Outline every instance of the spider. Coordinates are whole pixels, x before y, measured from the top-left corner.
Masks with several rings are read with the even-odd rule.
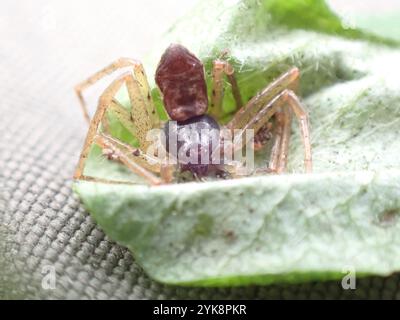
[[[163,54],[156,70],[155,79],[162,95],[165,109],[170,119],[164,125],[164,130],[172,128],[171,122],[176,120],[175,131],[183,133],[189,127],[196,132],[206,129],[215,129],[208,132],[218,132],[222,129],[239,132],[238,136],[242,137],[247,129],[254,129],[256,142],[253,147],[257,150],[272,135],[274,136],[269,163],[263,172],[282,173],[286,171],[292,114],[297,117],[304,147],[304,166],[307,173],[312,171],[311,147],[307,112],[295,93],[299,79],[299,70],[295,67],[282,74],[243,105],[233,66],[221,56],[213,62],[212,77],[212,93],[209,101],[203,64],[198,58],[182,45],[172,43]],[[172,182],[175,171],[189,171],[195,176],[207,176],[211,174],[224,172],[226,166],[223,160],[216,164],[179,163],[175,165],[154,161],[158,154],[149,155],[145,152],[150,145],[146,135],[149,130],[163,127],[151,98],[150,88],[142,64],[138,61],[126,58],[120,58],[76,86],[75,90],[80,102],[84,116],[90,126],[74,176],[78,180],[102,180],[84,175],[85,163],[93,143],[99,145],[108,158],[122,163],[133,172],[143,178],[151,185],[158,185]],[[82,92],[105,76],[127,66],[131,70],[124,73],[110,84],[100,96],[97,109],[91,120]],[[106,114],[106,110],[111,110],[122,124],[139,142],[140,148],[135,148],[115,138],[110,134]],[[216,120],[222,113],[224,86],[224,75],[230,83],[236,106],[238,110],[227,124],[221,127]],[[211,154],[211,143],[217,138],[217,144],[221,145],[218,135],[204,134],[196,141],[196,149],[206,150],[206,154]],[[131,103],[130,111],[121,105],[114,97],[123,85],[126,85]],[[240,143],[233,143],[232,148],[236,150],[242,149],[246,143],[239,139]],[[192,145],[191,136],[183,134],[183,144]],[[165,146],[168,156],[176,156],[176,152],[172,152]],[[229,172],[234,175],[238,167],[232,167]],[[275,118],[274,131],[271,122],[271,118]]]

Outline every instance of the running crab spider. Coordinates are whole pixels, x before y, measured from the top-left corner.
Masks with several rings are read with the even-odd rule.
[[[161,57],[156,73],[156,82],[163,96],[164,106],[170,118],[164,128],[169,127],[172,120],[177,122],[176,130],[184,130],[189,126],[199,131],[205,128],[216,129],[219,133],[221,128],[215,120],[222,112],[223,93],[224,89],[223,80],[224,74],[230,83],[238,111],[223,128],[240,133],[235,138],[241,137],[247,129],[253,129],[258,143],[254,145],[256,150],[265,141],[265,132],[270,133],[272,129],[271,118],[276,117],[273,133],[274,139],[268,166],[264,172],[281,173],[286,171],[292,114],[298,118],[304,150],[304,164],[306,173],[312,172],[311,147],[307,112],[295,93],[299,79],[299,70],[295,68],[290,69],[258,93],[243,106],[241,97],[232,66],[221,58],[213,61],[212,80],[212,95],[209,107],[204,69],[202,62],[184,47],[173,43]],[[142,64],[137,61],[125,58],[121,58],[93,75],[75,87],[84,116],[90,125],[74,176],[78,180],[102,180],[100,179],[83,175],[84,167],[93,143],[99,145],[108,158],[122,163],[133,172],[143,178],[151,185],[158,185],[172,182],[175,169],[191,171],[194,176],[205,176],[214,172],[224,172],[225,165],[223,160],[216,165],[210,164],[182,164],[172,165],[157,161],[157,154],[149,155],[145,152],[150,145],[146,136],[148,131],[155,128],[160,128],[161,124],[151,97],[150,90]],[[90,119],[82,93],[84,89],[117,70],[126,67],[131,69],[112,82],[100,96],[97,109],[92,119]],[[140,147],[136,148],[110,136],[106,114],[106,110],[112,110],[122,125],[138,139]],[[123,85],[126,85],[131,103],[130,112],[113,98]],[[207,136],[200,139],[196,148],[210,150],[212,137]],[[235,139],[241,143],[232,144],[232,148],[236,150],[243,148],[245,144],[242,139]],[[235,176],[236,166],[229,172]],[[166,146],[167,154],[172,155]],[[218,143],[221,148],[222,138]],[[208,108],[210,115],[206,115]]]

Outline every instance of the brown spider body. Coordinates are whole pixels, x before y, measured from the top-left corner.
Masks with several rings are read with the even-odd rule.
[[[171,119],[177,121],[184,121],[196,116],[202,115],[207,112],[208,102],[207,90],[203,65],[200,60],[181,45],[174,44],[167,48],[165,52],[162,56],[156,71],[155,80],[163,96],[164,105],[167,112]]]
[[[97,180],[105,182],[116,182],[84,175],[85,164],[93,144],[100,146],[109,160],[122,162],[129,170],[143,178],[151,185],[170,183],[174,180],[173,172],[177,169],[181,171],[191,171],[195,177],[210,176],[213,172],[218,176],[226,176],[227,171],[231,177],[250,174],[248,170],[243,170],[244,162],[230,161],[225,151],[240,151],[249,143],[243,139],[251,130],[256,138],[252,144],[254,149],[260,150],[265,142],[274,138],[268,163],[257,172],[282,173],[286,171],[292,116],[297,118],[304,148],[304,164],[306,173],[312,171],[311,145],[307,112],[296,94],[300,74],[296,66],[282,74],[256,94],[247,103],[243,104],[239,88],[232,65],[224,59],[227,53],[213,61],[210,103],[208,98],[204,67],[201,61],[182,45],[171,44],[161,58],[156,71],[155,79],[162,95],[165,109],[170,119],[165,125],[167,158],[176,157],[179,164],[162,161],[158,152],[147,153],[151,146],[147,134],[150,130],[160,128],[160,120],[157,114],[143,66],[139,61],[122,57],[76,86],[75,90],[80,101],[84,116],[90,125],[75,173],[74,178],[78,180]],[[112,82],[101,95],[98,106],[93,118],[90,117],[82,93],[88,87],[115,71],[127,67],[131,68]],[[106,115],[108,110],[114,113],[123,126],[138,140],[140,147],[136,149],[112,136]],[[216,120],[223,116],[224,75],[229,83],[235,102],[237,111],[230,121],[221,128]],[[123,85],[126,85],[131,103],[129,111],[114,98]],[[228,146],[225,139],[226,130],[234,135],[233,143]],[[276,119],[273,127],[270,122],[272,117]],[[171,145],[171,133],[174,141]],[[181,156],[186,160],[181,162]]]
[[[177,122],[175,127],[168,121],[164,128],[166,136],[166,150],[179,161],[180,157],[184,152],[189,157],[191,153],[195,154],[194,158],[184,163],[179,163],[179,167],[181,171],[190,171],[196,176],[201,177],[210,175],[212,173],[220,173],[222,161],[215,163],[212,158],[213,151],[220,145],[219,132],[220,128],[218,122],[210,116],[205,114],[208,108],[208,99],[204,68],[200,60],[184,47],[177,44],[171,44],[162,56],[155,74],[155,80],[163,96],[163,100],[165,108],[171,120]],[[177,140],[177,146],[171,150],[169,138],[173,134]],[[204,154],[203,159],[201,159],[201,154]]]

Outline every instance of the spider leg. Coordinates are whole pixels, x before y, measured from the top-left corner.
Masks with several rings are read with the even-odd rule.
[[[132,73],[138,83],[140,94],[142,96],[143,102],[148,113],[155,127],[155,125],[160,121],[157,114],[151,97],[150,90],[144,69],[141,63],[135,60],[127,58],[120,58],[104,68],[94,74],[82,82],[75,86],[75,91],[78,97],[84,117],[89,125],[90,121],[90,118],[87,106],[85,100],[83,96],[83,91],[97,82],[106,76],[111,74],[119,69],[125,68],[127,67],[132,68]]]
[[[246,134],[246,130],[251,129],[257,132],[261,127],[267,123],[272,116],[282,109],[286,109],[284,113],[285,119],[282,131],[279,152],[274,150],[272,161],[276,161],[277,154],[279,155],[277,163],[277,173],[281,172],[286,168],[287,154],[287,147],[289,142],[290,132],[290,112],[293,111],[299,122],[300,130],[304,147],[304,159],[305,171],[309,174],[312,170],[312,165],[311,148],[308,118],[307,112],[293,91],[285,89],[262,108],[256,115],[252,117],[246,125],[240,129],[239,133],[234,138],[234,149],[243,148],[243,143],[246,143],[246,139],[242,137]]]
[[[150,184],[155,185],[164,182],[149,171],[160,172],[159,164],[150,165],[147,156],[143,155],[141,151],[135,150],[131,147],[105,134],[99,132],[100,126],[107,110],[111,105],[116,106],[112,102],[115,95],[122,85],[133,78],[131,73],[124,74],[109,85],[100,97],[98,107],[91,121],[85,141],[74,176],[75,179],[81,179],[85,180],[90,179],[97,179],[92,177],[86,177],[83,172],[92,144],[96,142],[100,147],[110,149],[120,161],[124,163],[131,171],[146,179]]]
[[[226,61],[218,59],[213,61],[212,78],[212,92],[210,108],[210,112],[214,117],[218,118],[223,114],[222,105],[224,92],[223,75],[225,74],[232,87],[232,93],[234,97],[237,110],[242,106],[242,100],[241,96],[234,72],[234,68]]]
[[[152,172],[159,173],[161,169],[161,165],[156,157],[145,153],[139,148],[135,148],[130,145],[123,142],[117,139],[106,133],[100,133],[103,139],[100,141],[107,140],[107,143],[102,142],[103,143],[97,143],[105,149],[110,149],[114,157],[115,155],[117,159],[123,162],[114,151],[115,147],[121,150],[127,155],[123,156],[128,158],[132,161],[136,163],[147,170]],[[107,148],[108,144],[112,146],[112,148]],[[93,141],[96,143],[97,140]]]
[[[150,171],[145,168],[138,163],[133,157],[128,146],[117,140],[111,137],[101,133],[96,136],[94,142],[100,146],[100,147],[105,148],[112,150],[117,159],[123,163],[126,167],[136,174],[147,180],[151,185],[161,185],[164,181],[159,178]],[[140,152],[140,150],[136,149],[133,154],[137,154],[136,157],[140,156],[135,152]]]
[[[291,133],[292,113],[290,108],[283,108],[282,131],[281,143],[279,153],[277,165],[276,169],[276,173],[282,173],[286,171],[289,145]]]
[[[287,154],[291,131],[291,113],[289,108],[283,108],[283,110],[277,111],[274,116],[275,118],[274,141],[271,150],[269,163],[267,167],[262,167],[257,169],[256,172],[271,173],[281,173],[286,171],[287,161]]]
[[[284,128],[284,121],[285,121],[284,117],[283,112],[279,111],[275,113],[276,123],[276,128],[274,134],[274,142],[272,147],[271,152],[268,168],[268,171],[275,172],[277,172],[278,164],[280,161],[281,148],[282,144],[282,139]]]
[[[296,94],[290,90],[285,90],[285,99],[288,105],[291,109],[295,115],[298,120],[303,144],[304,146],[304,160],[305,170],[308,174],[312,172],[312,157],[310,135],[309,122],[309,118],[306,110]]]
[[[138,139],[140,146],[143,150],[147,150],[151,142],[147,137],[148,132],[152,129],[157,128],[159,125],[158,114],[157,119],[152,115],[149,114],[148,102],[149,103],[153,104],[150,97],[143,98],[140,82],[136,79],[129,72],[124,74],[124,82],[127,88],[131,104],[131,108],[130,112],[114,98],[110,102],[109,108],[121,123],[134,137]],[[106,115],[103,118],[102,124],[107,132],[110,132]]]
[[[176,170],[176,166],[168,162],[162,164],[160,170],[160,176],[162,180],[166,183],[170,183],[172,182],[174,177],[173,175],[175,170]]]
[[[244,106],[238,111],[227,125],[227,128],[232,129],[230,130],[239,129],[245,127],[248,122],[258,114],[263,107],[270,101],[285,89],[294,89],[297,85],[299,77],[299,70],[295,67],[280,76],[274,81],[248,101],[245,106]]]
[[[144,78],[138,81],[136,74],[136,79],[129,75],[126,79],[126,84],[128,91],[131,104],[130,118],[136,130],[135,137],[139,140],[140,146],[143,150],[147,150],[151,142],[147,137],[148,132],[153,129],[159,127],[159,118],[157,114],[149,91],[147,91],[147,95],[143,95],[143,89],[142,84],[145,80],[148,87],[146,78],[144,73],[139,72]]]
[[[109,106],[109,110],[110,110],[114,113],[116,117],[121,123],[132,135],[136,137],[136,131],[137,131],[131,118],[130,112],[117,101],[117,100],[113,99],[110,104]],[[109,133],[110,129],[106,126],[105,131]],[[103,122],[103,126],[104,124],[104,120],[108,117],[104,117]]]
[[[134,148],[128,144],[123,143],[123,142],[111,137],[111,133],[109,127],[104,125],[107,118],[105,113],[101,122],[102,127],[102,131],[109,136],[109,139],[114,139],[114,142],[121,147],[127,150],[129,154],[134,155],[137,162],[142,166],[153,172],[160,172],[160,165],[154,165],[157,161],[155,158],[143,153],[140,149]],[[107,110],[111,110],[116,116],[123,126],[129,130],[136,138],[137,136],[137,130],[133,123],[132,118],[128,110],[120,104],[117,100],[113,99],[109,105]]]

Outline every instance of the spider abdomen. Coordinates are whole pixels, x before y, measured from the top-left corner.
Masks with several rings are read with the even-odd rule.
[[[211,117],[207,115],[201,115],[189,119],[185,121],[179,122],[171,121],[167,122],[164,128],[165,138],[165,147],[170,156],[175,158],[180,167],[181,171],[190,171],[198,176],[207,176],[210,171],[214,171],[221,166],[223,161],[219,158],[220,135],[220,128],[217,122]]]
[[[208,106],[208,101],[207,90],[203,65],[200,60],[184,47],[177,44],[172,44],[165,52],[162,56],[156,71],[155,80],[163,96],[163,100],[165,108],[170,118],[177,121],[184,121],[196,116],[202,115],[206,113]]]

